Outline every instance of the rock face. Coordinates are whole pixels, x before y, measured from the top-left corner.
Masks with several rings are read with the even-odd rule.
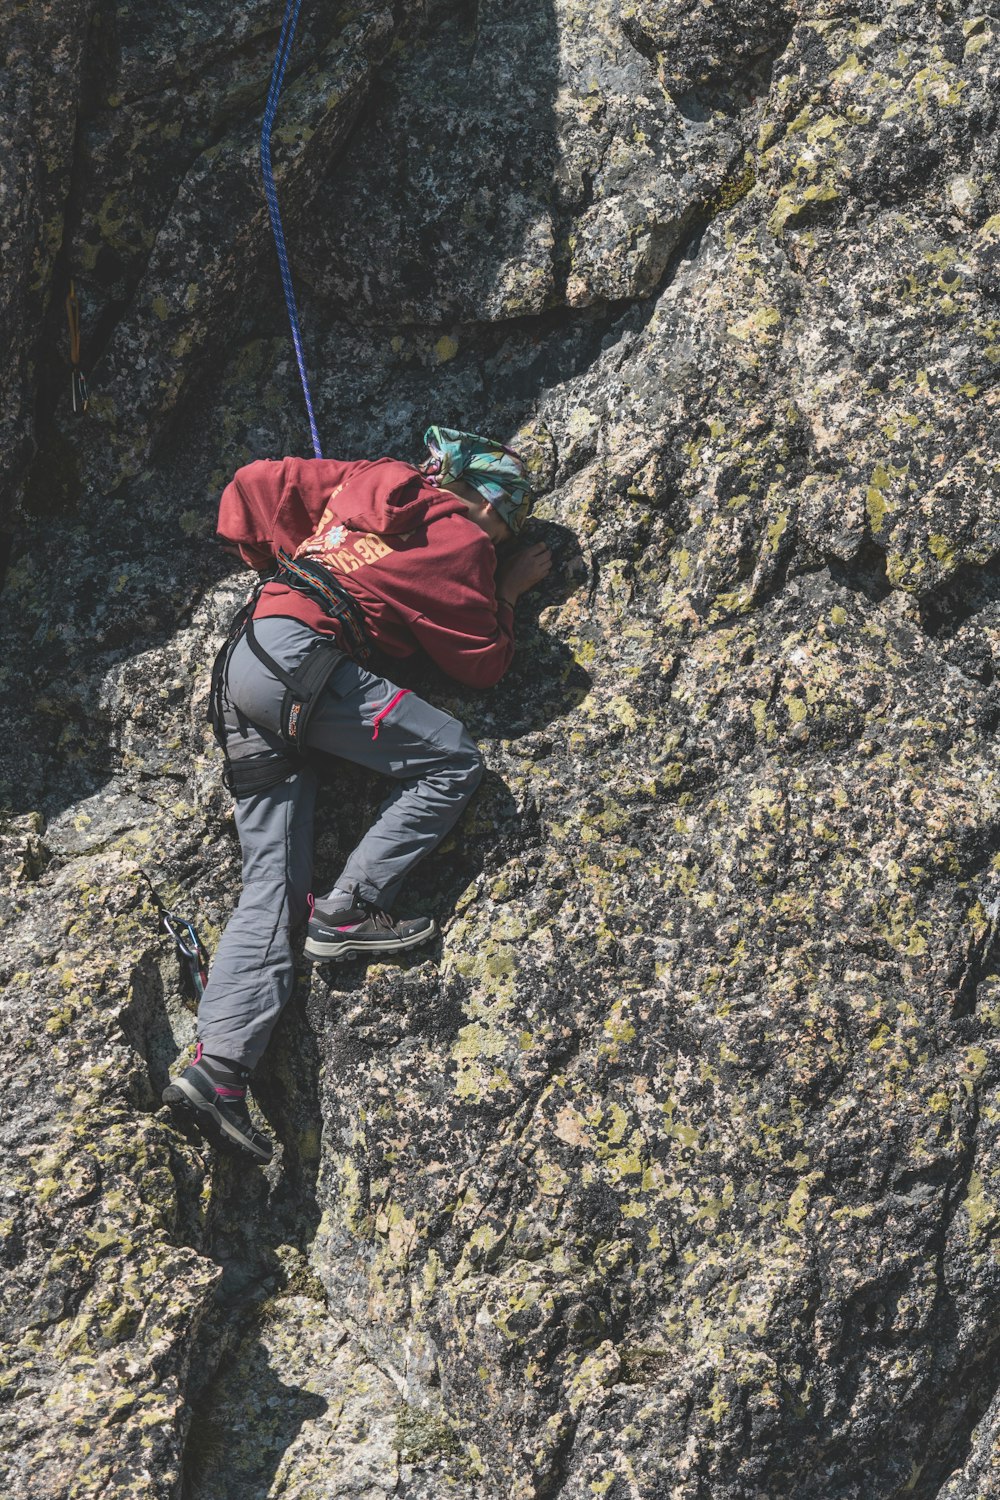
[[[236,896],[240,857],[202,710],[214,647],[246,586],[210,545],[219,487],[248,458],[305,450],[308,440],[254,156],[279,7],[42,2],[5,15],[2,298],[9,348],[0,439],[10,530],[3,665],[3,1143],[0,1422],[10,1500],[264,1500],[264,1496],[578,1500],[975,1500],[1000,1494],[1000,1042],[998,757],[1000,617],[998,5],[654,0],[487,0],[306,10],[276,133],[277,166],[322,434],[329,453],[416,457],[430,420],[518,438],[545,492],[536,529],[556,550],[557,576],[519,609],[516,665],[493,693],[466,694],[425,666],[405,679],[468,723],[490,768],[470,815],[414,881],[409,900],[444,924],[437,949],[399,965],[307,968],[257,1077],[257,1105],[281,1144],[267,1172],[208,1156],[180,1137],[157,1103],[169,1066],[194,1037],[194,1008],[142,874],[214,944]],[[318,885],[373,812],[378,789],[346,767],[318,818]],[[71,276],[80,299],[89,411],[72,414],[63,303]]]

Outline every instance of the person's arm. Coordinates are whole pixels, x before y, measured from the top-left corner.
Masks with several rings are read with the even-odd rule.
[[[546,576],[551,567],[551,554],[543,542],[518,550],[497,569],[494,581],[495,555],[491,546],[477,548],[475,555],[478,569],[469,558],[468,577],[455,604],[449,589],[442,589],[433,612],[424,613],[409,622],[413,634],[431,657],[445,672],[467,686],[488,687],[496,684],[509,667],[514,653],[514,604],[520,596]]]
[[[498,603],[502,602],[513,608],[522,594],[531,589],[547,575],[551,568],[551,553],[546,544],[540,542],[529,546],[519,548],[499,565],[496,572],[496,596]]]
[[[508,669],[514,654],[513,611],[509,604],[494,603],[492,607],[485,600],[478,611],[464,611],[460,619],[421,615],[408,621],[409,627],[417,641],[437,665],[450,676],[467,687],[484,688],[495,685]]]

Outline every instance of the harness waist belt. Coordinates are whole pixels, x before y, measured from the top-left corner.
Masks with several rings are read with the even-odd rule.
[[[277,555],[277,567],[273,580],[302,593],[316,602],[338,624],[338,636],[343,649],[355,660],[364,665],[371,653],[371,642],[361,607],[332,571],[319,562],[306,558],[296,559],[280,549]]]

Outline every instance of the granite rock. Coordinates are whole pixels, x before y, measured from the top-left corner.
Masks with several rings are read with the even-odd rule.
[[[12,1500],[312,1496],[559,1500],[984,1500],[996,1491],[1000,1197],[999,603],[997,5],[870,3],[411,4],[309,16],[284,110],[279,170],[320,426],[329,452],[417,456],[429,421],[491,430],[524,446],[543,495],[533,527],[555,550],[554,577],[519,607],[515,665],[490,694],[470,694],[418,662],[401,678],[468,723],[488,766],[476,803],[407,892],[443,926],[437,945],[398,964],[304,967],[255,1084],[256,1104],[280,1146],[266,1171],[213,1157],[179,1135],[157,1103],[170,1067],[195,1037],[194,1002],[148,886],[215,945],[239,885],[239,850],[203,710],[214,648],[247,585],[209,545],[220,486],[248,458],[305,450],[307,431],[252,156],[276,15],[189,2],[178,11],[40,4],[2,21],[17,88],[3,169],[21,176],[2,279],[14,357],[0,459],[17,512],[4,591],[2,909],[3,1156],[0,1419]],[[379,800],[368,778],[346,766],[319,804],[316,880],[331,876]],[[72,415],[60,319],[68,275],[80,291],[90,410]],[[39,57],[61,63],[47,96]]]

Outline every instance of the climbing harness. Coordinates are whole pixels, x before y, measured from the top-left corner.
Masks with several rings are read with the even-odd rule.
[[[361,607],[330,570],[318,561],[294,558],[284,551],[278,550],[275,580],[312,598],[339,625],[339,638],[342,649],[356,661],[363,665],[368,661],[371,651],[371,645]]]
[[[294,673],[287,672],[262,647],[255,633],[252,619],[247,621],[246,636],[248,647],[258,659],[286,688],[279,716],[279,734],[285,749],[295,754],[305,745],[308,723],[330,676],[344,658],[344,653],[331,642],[320,639],[304,658]]]
[[[209,955],[193,923],[168,911],[158,894],[149,876],[142,870],[142,876],[149,888],[151,898],[159,914],[162,925],[175,944],[182,972],[186,977],[196,1000],[200,1001],[208,981]]]
[[[295,559],[279,550],[275,570],[260,582],[247,603],[234,617],[225,643],[218,653],[213,666],[208,715],[216,741],[224,755],[223,782],[237,800],[264,791],[282,782],[301,767],[310,718],[332,673],[347,655],[362,663],[369,658],[371,646],[360,606],[326,568],[315,562]],[[224,699],[230,659],[236,644],[244,633],[250,650],[273,676],[286,687],[279,716],[279,734],[283,750],[271,749],[244,757],[231,757],[227,742]],[[254,630],[253,614],[265,584],[276,580],[314,599],[339,626],[337,642],[320,637],[293,674],[286,671],[261,645]]]
[[[287,0],[284,18],[274,62],[261,130],[260,155],[264,188],[278,259],[295,352],[307,410],[315,458],[323,458],[313,406],[311,392],[306,368],[296,302],[273,174],[271,155],[271,136],[285,73],[293,44],[301,0]]]
[[[70,337],[71,385],[72,404],[74,413],[86,412],[89,398],[86,380],[80,368],[81,344],[79,307],[76,295],[74,282],[70,279],[68,296],[65,303]]]
[[[223,754],[224,761],[222,777],[225,787],[237,799],[256,794],[278,784],[294,773],[297,764],[292,757],[272,749],[243,758],[235,758],[230,755],[225,722],[225,697],[229,664],[234,647],[249,624],[266,580],[262,580],[246,603],[232,619],[225,643],[217,653],[213,664],[207,717],[212,727],[214,737]]]

